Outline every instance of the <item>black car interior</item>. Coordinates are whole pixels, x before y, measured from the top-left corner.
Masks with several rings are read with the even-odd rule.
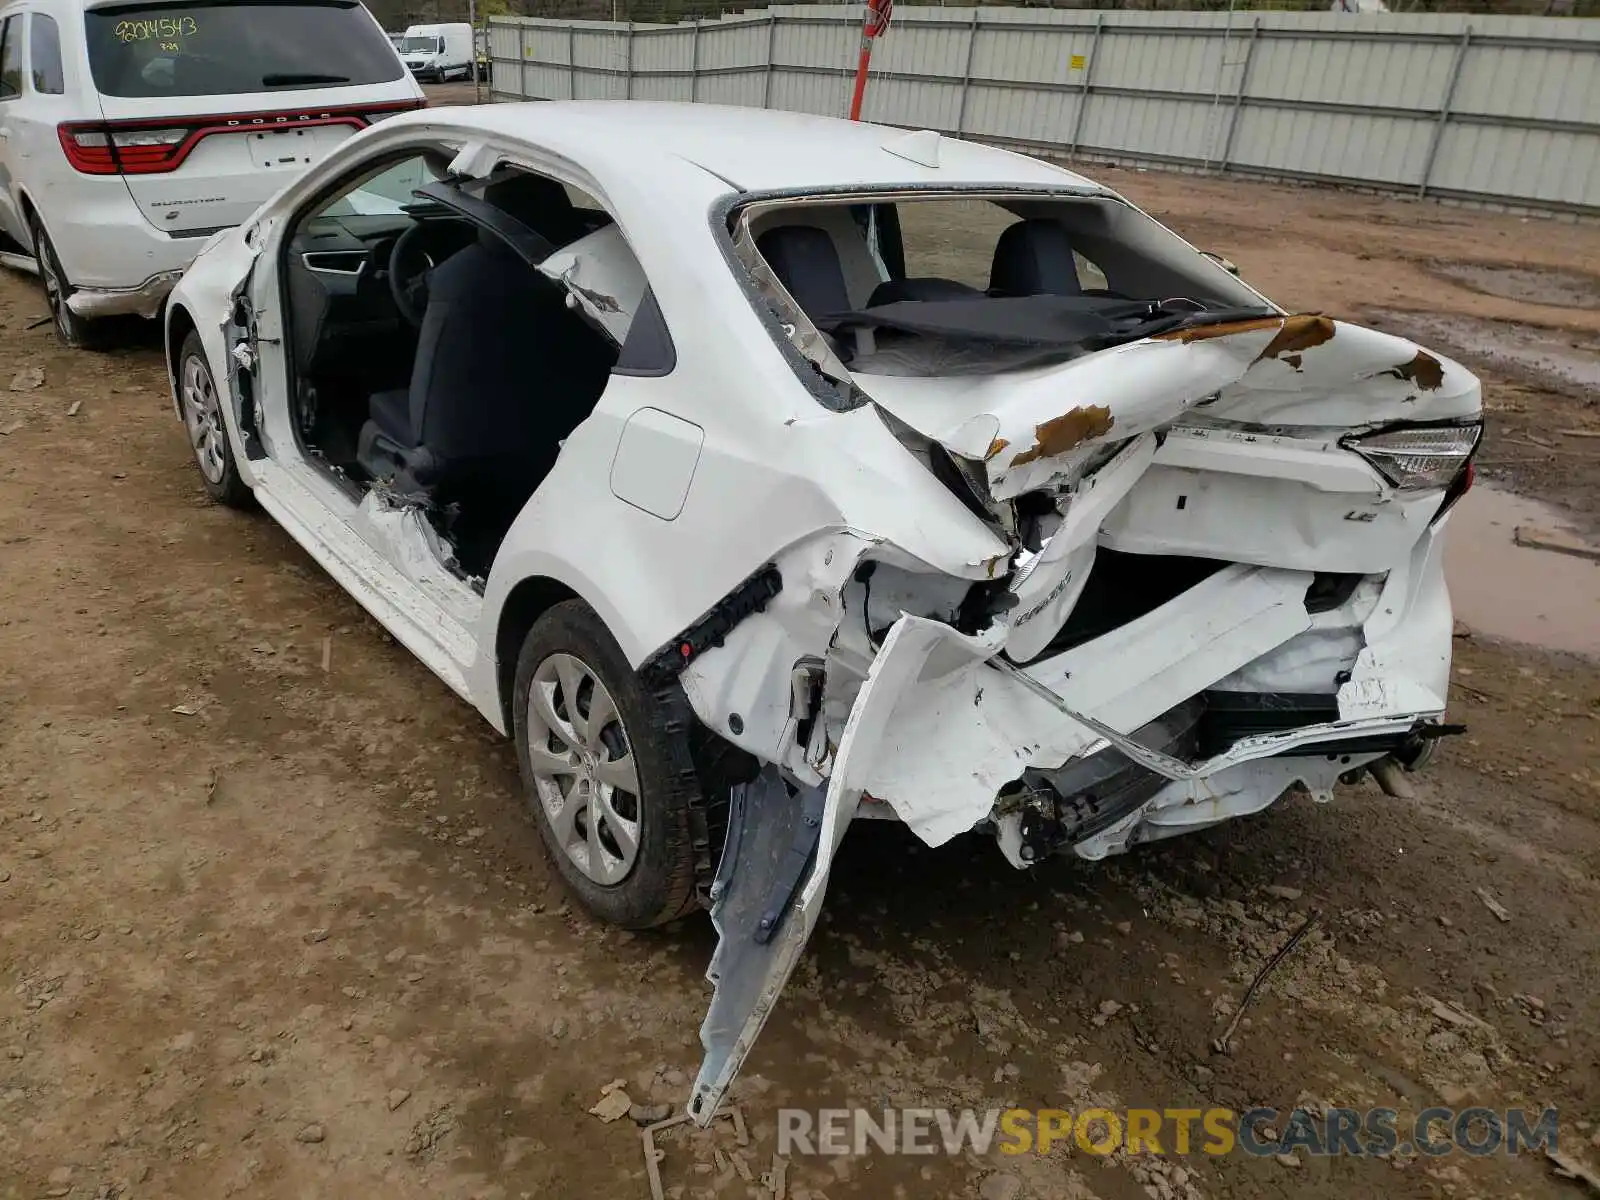
[[[866,308],[907,301],[935,302],[982,297],[1075,296],[1087,294],[1122,298],[1119,293],[1082,288],[1069,232],[1061,221],[1051,218],[1023,218],[1004,229],[995,245],[987,291],[953,279],[933,277],[907,277],[893,204],[870,206],[890,277],[878,285],[867,301]],[[797,222],[769,229],[757,238],[757,248],[799,306],[814,321],[853,310],[837,246],[826,229]]]
[[[355,492],[380,483],[405,500],[419,503],[468,578],[485,576],[510,525],[554,465],[562,442],[598,403],[618,354],[613,343],[567,306],[565,289],[531,264],[611,221],[607,213],[576,207],[563,185],[553,179],[508,169],[479,186],[442,179],[419,189],[401,213],[369,215],[323,212],[308,217],[287,241],[286,279],[298,433],[307,452]]]
[[[947,303],[1000,298],[1089,296],[1125,300],[1119,293],[1082,287],[1069,231],[1061,221],[1046,217],[1021,218],[1003,230],[994,248],[987,290],[951,278],[906,276],[903,251],[894,205],[858,206],[854,214],[864,233],[869,220],[890,277],[876,286],[862,309],[869,310],[910,303]],[[756,238],[757,249],[803,312],[826,331],[832,332],[846,314],[859,310],[851,302],[837,244],[825,229],[802,222],[771,227]],[[846,363],[853,358],[849,339],[833,338],[833,343]]]
[[[893,203],[803,206],[766,218],[754,244],[777,278],[844,364],[864,364],[869,373],[892,352],[901,371],[934,374],[954,369],[1006,369],[1069,358],[1111,345],[1178,329],[1273,312],[1251,291],[1218,277],[1192,250],[1123,206],[1097,199],[1058,201],[1018,200],[994,205],[1004,222],[991,249],[986,283],[908,274],[900,211]],[[877,281],[866,291],[863,274]]]

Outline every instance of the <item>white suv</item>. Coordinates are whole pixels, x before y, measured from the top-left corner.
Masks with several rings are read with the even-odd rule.
[[[426,104],[421,92],[374,18],[354,0],[293,0],[287,3],[130,4],[113,0],[15,0],[0,4],[0,236],[0,261],[40,274],[60,338],[73,346],[89,340],[94,318],[116,314],[156,315],[173,285],[211,235],[240,223],[279,188],[336,145],[377,119]]]

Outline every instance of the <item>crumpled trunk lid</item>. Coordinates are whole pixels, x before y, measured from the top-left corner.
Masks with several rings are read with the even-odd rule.
[[[991,499],[1001,501],[1075,480],[1097,448],[1166,426],[1201,406],[1208,416],[1249,424],[1357,428],[1400,420],[1423,421],[1475,416],[1480,407],[1480,388],[1471,373],[1403,338],[1313,313],[1200,326],[1110,348],[1062,363],[1002,374],[935,377],[854,375],[857,385],[891,414],[961,458],[981,463]]]

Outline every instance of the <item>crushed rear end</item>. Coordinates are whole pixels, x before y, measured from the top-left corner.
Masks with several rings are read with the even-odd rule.
[[[721,942],[709,975],[718,989],[701,1035],[708,1051],[689,1110],[708,1121],[767,1017],[815,924],[835,853],[854,818],[896,818],[930,846],[973,830],[988,832],[1019,869],[1063,852],[1092,860],[1263,809],[1295,787],[1326,801],[1340,778],[1418,766],[1443,732],[1453,625],[1441,560],[1444,517],[1468,485],[1481,427],[1480,385],[1463,367],[1401,338],[1316,315],[1270,310],[1185,317],[1152,334],[994,370],[949,368],[948,346],[916,363],[924,343],[894,336],[980,311],[887,304],[839,319],[810,316],[744,236],[742,255],[790,341],[815,371],[851,390],[1002,549],[936,568],[879,530],[830,530],[775,556],[774,573],[828,618],[825,645],[791,665],[768,653],[786,681],[786,733],[753,782],[733,790],[728,841],[711,899]],[[782,637],[744,630],[745,666],[705,658],[684,673],[685,688],[702,713]],[[780,598],[745,624],[794,630],[800,618]],[[979,545],[951,524],[952,544]]]

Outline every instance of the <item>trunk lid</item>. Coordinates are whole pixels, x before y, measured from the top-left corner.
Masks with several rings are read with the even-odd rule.
[[[1051,514],[1034,543],[1015,550],[1008,600],[996,616],[1012,661],[1025,662],[1045,652],[1079,601],[1101,545],[1135,553],[1211,559],[1317,573],[1379,574],[1403,562],[1441,508],[1442,490],[1390,488],[1368,462],[1342,444],[1351,433],[1398,424],[1477,420],[1481,413],[1481,388],[1471,372],[1402,338],[1312,314],[1234,321],[1195,328],[1110,348],[1063,363],[1004,374],[936,377],[854,375],[857,384],[894,418],[941,445],[960,465],[966,482],[1018,541],[1014,501],[1031,493],[1044,497]]]
[[[1101,447],[1172,424],[1192,410],[1233,423],[1286,429],[1335,428],[1346,431],[1402,420],[1421,422],[1474,417],[1480,410],[1480,388],[1469,371],[1400,337],[1316,315],[1293,315],[1202,326],[1106,349],[1068,362],[1003,374],[929,377],[854,374],[857,385],[892,415],[960,458],[980,464],[990,498],[1007,501],[1028,492],[1072,482]]]

